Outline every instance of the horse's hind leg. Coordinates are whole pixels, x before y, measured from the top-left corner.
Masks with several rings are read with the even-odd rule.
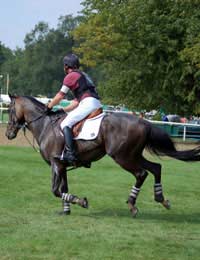
[[[165,208],[170,209],[170,204],[168,200],[165,200],[163,193],[162,185],[161,180],[161,166],[160,164],[149,161],[143,157],[142,156],[141,165],[142,167],[148,171],[150,171],[154,176],[155,183],[154,184],[154,197],[155,201],[161,203]]]
[[[145,180],[148,175],[147,171],[140,169],[134,173],[134,175],[136,178],[136,184],[132,186],[132,188],[127,202],[132,215],[134,218],[137,214],[138,210],[136,206],[136,200],[142,186]]]
[[[128,171],[133,175],[135,176],[136,180],[136,181],[135,185],[133,185],[127,201],[128,205],[129,208],[133,217],[137,216],[138,210],[136,206],[136,201],[139,194],[141,188],[148,174],[145,170],[141,168],[139,163],[138,162],[140,161],[138,157],[137,163],[133,163],[135,162],[131,159],[132,157],[125,160],[124,158],[118,157],[113,157],[114,160],[123,168]]]

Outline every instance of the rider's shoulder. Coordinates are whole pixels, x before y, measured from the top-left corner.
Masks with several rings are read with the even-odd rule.
[[[77,71],[73,71],[71,72],[68,74],[67,74],[65,78],[72,79],[79,79],[81,77],[81,73]]]
[[[69,73],[65,76],[64,81],[64,82],[67,81],[67,82],[70,81],[75,81],[79,79],[81,75],[75,71],[73,71]]]

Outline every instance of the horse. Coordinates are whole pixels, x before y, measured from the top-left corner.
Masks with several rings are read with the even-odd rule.
[[[140,118],[131,114],[119,113],[113,113],[111,114],[106,114],[102,120],[98,135],[95,140],[76,140],[76,149],[80,164],[76,167],[87,166],[92,162],[99,160],[107,154],[109,156],[124,169],[132,174],[136,178],[136,182],[132,187],[128,197],[127,204],[132,216],[135,217],[139,211],[136,205],[136,201],[141,188],[150,171],[154,177],[154,200],[163,205],[166,209],[170,209],[170,202],[164,197],[161,179],[161,164],[153,162],[145,158],[143,154],[144,149],[147,149],[154,154],[158,156],[168,156],[183,161],[200,161],[200,145],[194,149],[179,151],[176,149],[175,144],[168,134],[162,129],[157,127],[147,120]],[[88,202],[87,198],[80,198],[76,195],[68,193],[68,188],[67,173],[69,169],[69,165],[55,158],[57,155],[62,153],[64,146],[64,138],[61,132],[60,125],[61,121],[67,114],[53,112],[48,115],[45,112],[45,105],[34,98],[30,96],[23,96],[9,95],[11,100],[9,110],[9,119],[6,131],[6,135],[9,140],[14,139],[20,129],[24,127],[31,131],[38,144],[41,155],[46,162],[50,165],[52,173],[52,191],[55,196],[61,199],[63,205],[62,214],[69,215],[71,211],[71,204],[76,204],[84,208],[88,208]]]

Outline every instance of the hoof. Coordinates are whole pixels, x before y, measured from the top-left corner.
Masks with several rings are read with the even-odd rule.
[[[168,200],[164,200],[162,203],[162,204],[166,209],[170,209],[171,208],[170,201]]]
[[[85,163],[84,162],[83,167],[87,168],[91,168],[91,163]]]
[[[138,213],[139,209],[138,211],[138,208],[133,205],[129,202],[128,201],[128,206],[130,210],[132,217],[135,218]]]
[[[134,219],[137,215],[139,211],[137,207],[133,207],[130,211],[131,211],[131,214]]]
[[[63,211],[63,215],[70,215],[71,213],[71,211]]]
[[[85,208],[89,208],[89,204],[87,198],[86,197],[82,200],[84,201],[83,206]]]
[[[79,205],[84,208],[87,208],[88,210],[89,204],[87,198],[86,197],[82,199],[80,199]]]
[[[71,211],[62,211],[58,212],[58,215],[63,216],[66,215],[64,216],[69,215],[71,214]]]

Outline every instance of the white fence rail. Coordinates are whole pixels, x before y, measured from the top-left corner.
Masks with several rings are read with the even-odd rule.
[[[159,125],[177,126],[183,127],[183,131],[181,132],[183,132],[182,137],[184,142],[186,139],[187,133],[189,133],[189,129],[192,127],[196,128],[196,131],[198,128],[199,132],[199,133],[195,135],[194,134],[194,138],[198,136],[199,136],[199,140],[200,138],[200,125],[198,124],[183,123],[169,122],[157,121],[151,120],[147,120],[154,124]]]
[[[153,124],[157,125],[158,127],[161,126],[172,126],[177,127],[176,132],[178,133],[176,134],[169,133],[169,131],[166,131],[173,137],[182,138],[184,142],[187,139],[199,139],[200,141],[200,124],[181,123],[174,122],[172,122],[158,121],[145,119],[147,120]],[[121,111],[114,111],[106,110],[103,112],[110,113],[129,113],[131,112]],[[178,128],[179,126],[180,128],[179,130]]]
[[[187,139],[199,139],[200,141],[200,124],[191,124],[185,123],[167,122],[161,121],[147,120],[153,124],[157,125],[156,126],[164,128],[170,135],[170,136],[175,137],[182,138],[184,142]],[[8,110],[8,108],[6,108],[0,107],[0,124],[5,123],[7,123],[7,118],[8,118],[7,116],[5,120],[5,114]],[[124,111],[116,111],[104,110],[105,113],[129,113]],[[170,129],[170,131],[165,129],[165,125],[167,127],[175,128],[174,129]]]

